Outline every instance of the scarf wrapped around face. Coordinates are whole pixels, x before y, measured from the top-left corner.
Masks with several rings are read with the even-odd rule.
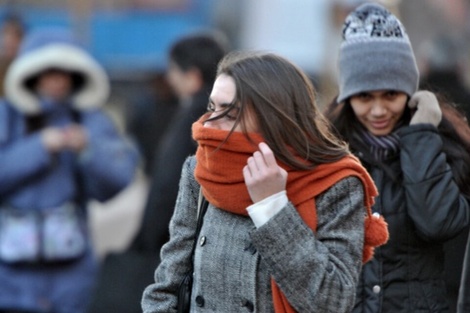
[[[246,209],[252,202],[245,184],[242,169],[247,164],[247,160],[257,150],[258,144],[264,140],[259,134],[249,133],[251,143],[242,132],[233,132],[227,139],[228,131],[203,127],[204,115],[192,126],[193,138],[198,142],[198,148],[196,154],[197,163],[195,171],[195,178],[201,186],[204,195],[211,204],[220,209],[236,214],[248,216]],[[364,186],[365,223],[365,238],[363,254],[363,263],[372,259],[374,247],[384,244],[388,239],[388,232],[386,224],[382,217],[371,217],[371,207],[374,202],[374,197],[378,194],[375,185],[366,171],[354,156],[348,155],[340,160],[332,163],[318,165],[312,170],[300,170],[294,169],[278,161],[278,165],[285,169],[288,173],[287,186],[287,198],[293,203],[304,222],[315,232],[317,225],[317,219],[315,203],[315,197],[328,189],[337,182],[345,177],[352,176],[358,177]],[[272,288],[275,313],[295,312],[276,283],[272,279]]]

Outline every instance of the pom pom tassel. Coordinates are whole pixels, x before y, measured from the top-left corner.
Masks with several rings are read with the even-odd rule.
[[[363,264],[371,260],[374,254],[375,247],[381,246],[387,242],[389,238],[388,226],[385,220],[382,216],[377,213],[373,213],[375,214],[366,216],[364,225],[365,229],[365,233],[363,255]]]

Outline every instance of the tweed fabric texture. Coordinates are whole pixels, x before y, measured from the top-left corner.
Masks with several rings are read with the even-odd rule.
[[[364,218],[363,187],[359,179],[348,176],[317,197],[318,227],[315,235],[303,221],[291,203],[262,227],[256,229],[249,217],[230,213],[210,205],[206,214],[196,250],[194,264],[195,272],[192,296],[192,312],[242,312],[251,303],[255,312],[273,312],[273,302],[270,281],[272,275],[297,312],[350,312],[354,303],[356,285],[361,266],[364,232]],[[195,225],[199,187],[194,177],[195,158],[191,157],[185,162],[175,212],[170,225],[171,240],[162,248],[162,262],[155,272],[156,282],[145,289],[142,305],[144,313],[157,312],[175,312],[176,299],[175,292],[182,277],[188,268],[189,256]],[[202,305],[196,306],[196,297]]]

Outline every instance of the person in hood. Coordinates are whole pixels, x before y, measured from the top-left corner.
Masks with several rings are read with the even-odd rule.
[[[133,181],[139,158],[137,150],[118,130],[102,108],[110,92],[109,82],[104,70],[87,52],[76,43],[71,33],[62,29],[41,29],[28,34],[21,47],[18,55],[9,68],[5,80],[6,97],[0,101],[0,282],[0,312],[23,312],[84,313],[93,289],[98,268],[87,223],[87,204],[89,200],[105,201],[113,197]]]
[[[382,214],[388,223],[391,240],[376,250],[375,257],[363,266],[358,285],[354,313],[408,312],[450,312],[449,301],[452,295],[446,285],[444,271],[445,260],[444,243],[466,229],[470,220],[470,130],[465,117],[451,105],[440,100],[431,92],[424,90],[418,91],[419,75],[413,51],[406,30],[396,16],[379,4],[367,3],[358,7],[347,16],[343,25],[343,38],[339,53],[339,94],[326,109],[326,116],[333,123],[338,135],[348,143],[352,151],[361,161],[368,170],[378,188],[379,193],[372,211]]]

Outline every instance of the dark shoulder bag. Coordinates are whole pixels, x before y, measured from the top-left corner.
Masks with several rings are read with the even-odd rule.
[[[200,192],[198,207],[198,217],[196,230],[192,248],[191,253],[191,262],[190,267],[188,271],[185,275],[179,286],[177,295],[178,299],[178,303],[177,310],[178,313],[190,313],[190,308],[191,296],[193,280],[193,270],[194,254],[197,241],[200,231],[202,227],[203,218],[208,206],[208,202],[202,195]]]

